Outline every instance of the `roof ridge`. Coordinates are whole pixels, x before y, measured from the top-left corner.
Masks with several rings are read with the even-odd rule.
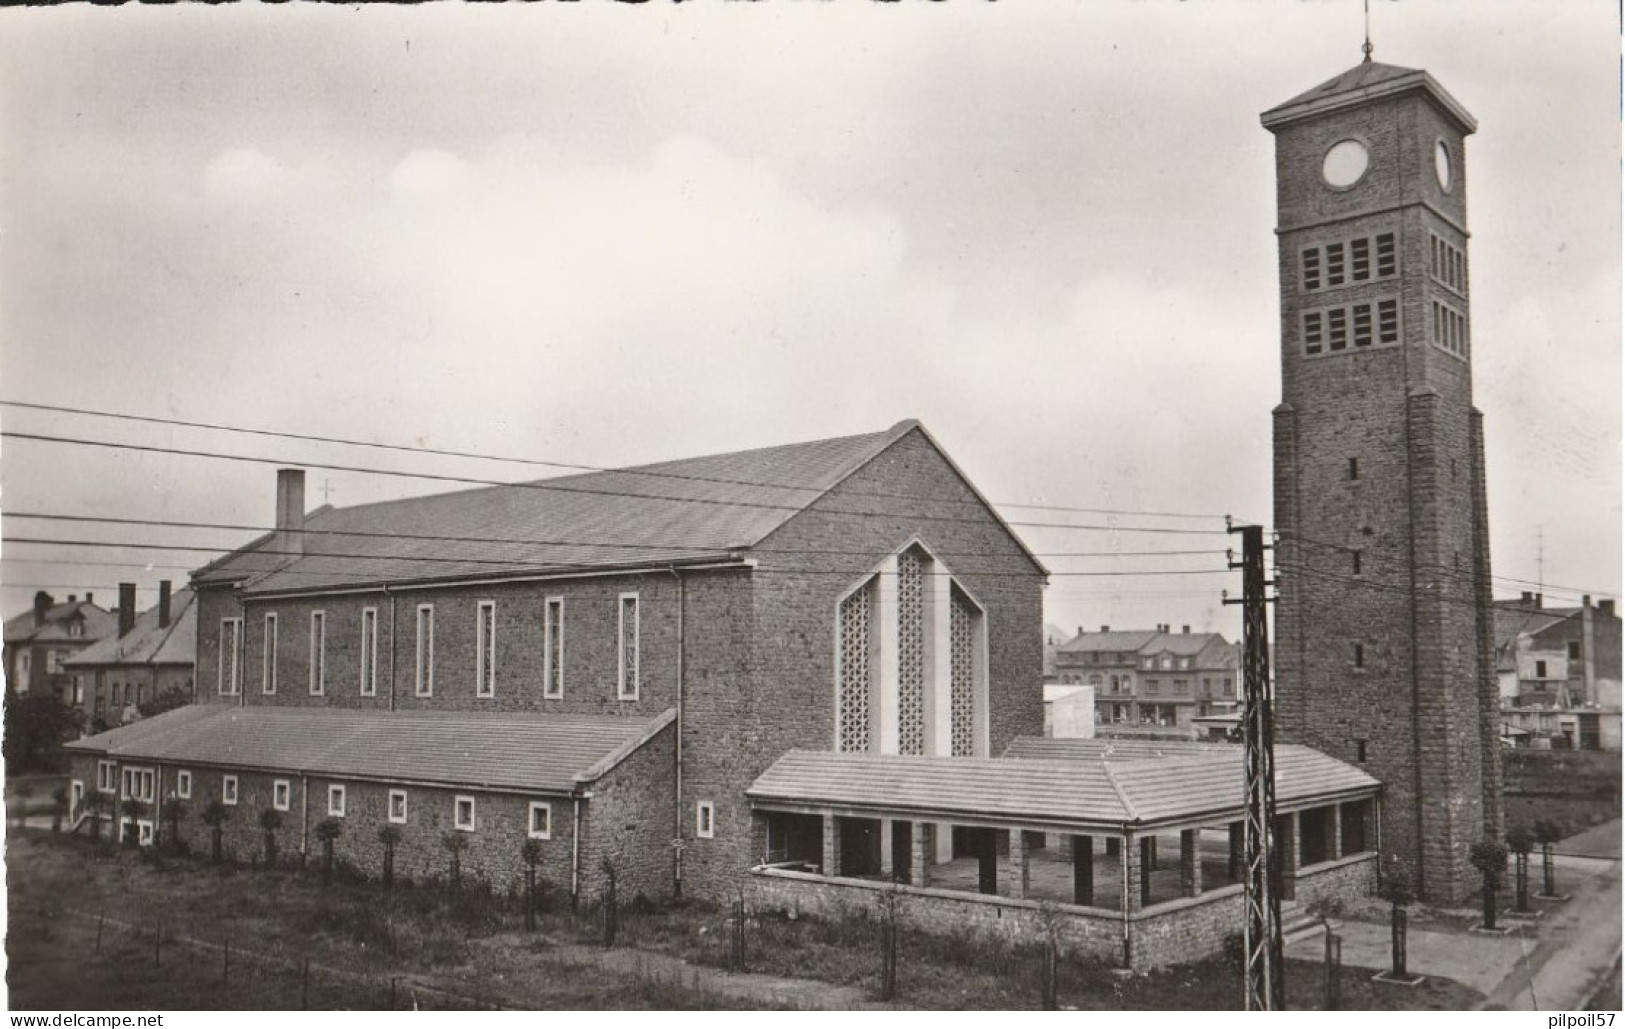
[[[1139,812],[1130,799],[1125,789],[1114,774],[1112,768],[1112,762],[1101,759],[1099,763],[1108,782],[1112,787],[1124,809],[1129,821],[1137,822],[1141,820]]]

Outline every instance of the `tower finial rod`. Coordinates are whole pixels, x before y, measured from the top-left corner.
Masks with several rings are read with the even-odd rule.
[[[1370,0],[1364,0],[1365,38],[1361,49],[1364,56],[1362,63],[1371,63],[1374,48],[1371,40],[1370,25]]]

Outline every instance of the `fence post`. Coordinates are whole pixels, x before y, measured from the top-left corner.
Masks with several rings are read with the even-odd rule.
[[[223,949],[223,985],[229,985],[231,940],[228,935],[225,941]]]
[[[105,913],[98,913],[97,928],[95,946],[95,953],[98,957],[101,952],[101,946]]]
[[[397,1005],[397,991],[398,977],[390,977],[389,996],[389,1010],[395,1010]]]
[[[154,964],[155,968],[161,968],[161,946],[162,924],[160,921],[155,928],[154,949]]]
[[[308,1010],[309,959],[307,958],[301,962],[301,1010]]]
[[[1325,1011],[1338,1010],[1339,1006],[1340,967],[1341,961],[1341,939],[1328,925],[1326,929],[1325,944]]]

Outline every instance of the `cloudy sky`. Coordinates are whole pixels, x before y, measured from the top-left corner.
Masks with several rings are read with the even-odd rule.
[[[1132,532],[1142,526],[1217,528],[1222,515],[1269,520],[1270,410],[1279,397],[1272,143],[1257,114],[1359,61],[1360,2],[923,2],[583,3],[521,6],[68,8],[0,11],[0,397],[17,400],[591,465],[618,465],[867,431],[920,417],[991,499],[1004,503],[1196,514],[1208,520],[1004,508],[1012,520],[1120,525],[1121,531],[1023,528],[1038,553],[1222,549],[1224,537]],[[1617,5],[1601,0],[1377,0],[1373,14],[1378,61],[1428,69],[1480,119],[1469,145],[1476,399],[1487,417],[1494,566],[1501,594],[1539,576],[1559,586],[1616,594],[1620,586],[1620,206]],[[6,439],[0,457],[5,510],[263,524],[272,516],[273,473],[263,465]],[[7,520],[1,600],[14,613],[38,585],[80,593],[180,577],[206,553],[16,544],[15,537],[225,546],[244,533]],[[6,430],[510,480],[549,471],[3,409]],[[1228,575],[1055,576],[1047,614],[1058,625],[1180,623],[1236,631],[1218,595]],[[313,471],[311,501],[349,504],[445,487],[396,477]],[[1223,555],[1045,559],[1057,573],[1221,569]]]

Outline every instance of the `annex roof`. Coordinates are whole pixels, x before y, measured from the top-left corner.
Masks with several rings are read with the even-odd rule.
[[[320,590],[381,584],[579,572],[743,560],[750,548],[910,432],[929,433],[911,419],[880,432],[491,487],[343,508],[324,507],[306,516],[302,557],[275,552],[274,533],[263,536],[240,550],[193,573],[193,584],[240,583],[246,595]]]
[[[787,752],[745,791],[760,806],[1027,826],[1120,828],[1190,825],[1239,818],[1245,802],[1241,747],[1233,745],[1151,741],[1062,740],[1023,738],[1014,741],[1003,758],[926,757],[802,751]],[[1303,746],[1277,746],[1277,802],[1286,810],[1376,793],[1381,784],[1360,770]]]
[[[1384,97],[1421,89],[1458,122],[1463,132],[1476,132],[1476,119],[1425,70],[1407,68],[1367,60],[1267,111],[1261,117],[1263,125],[1271,130],[1302,118]]]
[[[171,618],[167,625],[159,626],[159,609],[155,606],[139,614],[131,631],[123,636],[113,633],[63,661],[64,666],[75,667],[121,665],[188,665],[196,663],[196,620],[195,593],[186,587],[172,594],[170,606]]]
[[[673,709],[651,718],[579,715],[427,711],[393,712],[271,706],[238,707],[219,704],[193,704],[67,744],[68,750],[106,755],[117,760],[199,765],[396,782],[430,784],[522,792],[570,793],[597,779],[675,719]]]

